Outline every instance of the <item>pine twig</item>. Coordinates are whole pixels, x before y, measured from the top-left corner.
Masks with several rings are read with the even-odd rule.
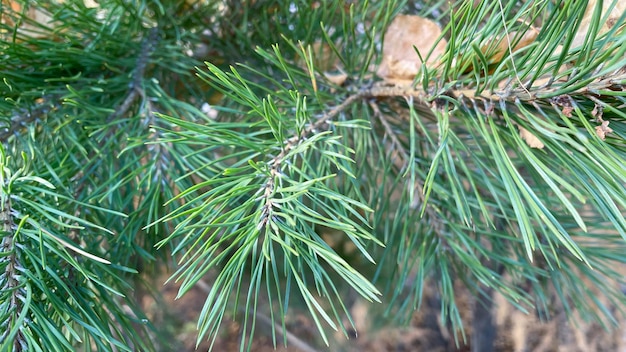
[[[0,261],[7,262],[5,271],[2,275],[0,282],[4,281],[4,284],[0,288],[0,292],[11,292],[7,302],[3,304],[10,315],[7,320],[8,325],[3,329],[5,330],[0,336],[0,341],[6,341],[7,336],[14,326],[18,319],[19,314],[22,309],[24,297],[24,289],[19,287],[20,284],[16,277],[20,275],[17,269],[21,266],[15,253],[16,248],[14,240],[14,234],[15,226],[11,212],[11,203],[7,194],[0,210],[0,221],[2,224],[2,229],[3,237],[0,243],[0,251],[11,254],[1,259]],[[26,350],[27,342],[21,330],[18,330],[16,334],[13,338],[13,351],[19,352]]]
[[[267,163],[271,165],[270,176],[267,182],[262,196],[265,201],[262,211],[261,221],[257,227],[260,228],[264,227],[272,216],[274,205],[271,199],[275,186],[275,178],[281,174],[281,166],[288,154],[290,150],[294,148],[304,139],[320,128],[342,112],[352,104],[367,95],[367,90],[362,90],[349,96],[340,104],[322,116],[316,121],[300,132],[299,134],[292,137],[287,140],[281,152]]]
[[[33,109],[27,110],[23,110],[13,115],[10,120],[9,124],[0,129],[0,142],[4,143],[11,136],[21,129],[31,125],[44,117],[52,110],[53,110],[59,107],[55,104],[49,104],[51,99],[44,98],[42,103],[37,105]]]
[[[395,132],[385,116],[380,110],[377,104],[370,102],[370,106],[374,112],[374,117],[378,118],[380,122],[385,130],[385,134],[391,139],[391,145],[396,151],[399,155],[401,159],[401,164],[404,166],[400,168],[403,169],[405,164],[407,161],[409,154],[406,150],[402,145],[397,136]]]
[[[303,130],[299,134],[292,137],[287,140],[283,149],[279,154],[270,161],[272,168],[272,176],[277,175],[281,165],[287,154],[293,148],[302,140],[331,120],[357,101],[364,98],[388,97],[397,96],[411,96],[416,97],[423,101],[426,101],[426,96],[423,91],[407,87],[384,84],[378,84],[371,87],[363,89],[349,96],[341,103],[323,115],[312,124]]]
[[[109,116],[107,120],[111,121],[126,114],[132,105],[136,100],[140,96],[145,98],[145,94],[142,87],[142,83],[150,56],[154,50],[158,37],[158,27],[154,27],[150,29],[148,36],[144,39],[141,47],[140,54],[137,60],[132,80],[130,84],[130,90],[123,103]]]
[[[533,88],[534,87],[519,89],[508,89],[490,92],[486,94],[477,94],[475,89],[453,89],[443,93],[444,94],[456,98],[463,98],[475,100],[522,102],[547,101],[560,95],[558,93],[561,88],[550,85]],[[567,93],[567,96],[574,97],[578,96],[589,98],[602,96],[601,91],[626,91],[626,69],[622,68],[617,70],[612,74],[598,79],[592,82],[587,85]],[[411,97],[416,98],[423,103],[425,103],[433,99],[431,95],[420,88],[415,88],[408,86],[389,84],[380,82],[363,91],[361,97],[377,98],[378,97]]]

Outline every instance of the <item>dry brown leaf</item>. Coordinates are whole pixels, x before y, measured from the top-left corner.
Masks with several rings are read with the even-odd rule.
[[[500,35],[488,38],[480,48],[481,53],[487,58],[488,64],[493,67],[488,71],[491,73],[494,65],[499,63],[508,55],[524,48],[533,43],[536,39],[539,33],[539,29],[522,20],[517,20],[522,24],[518,30],[510,32],[505,35]],[[474,68],[472,63],[458,61],[460,56],[454,60],[454,66],[466,66],[465,73],[472,71]],[[508,84],[508,80],[504,80],[499,83],[501,90]]]
[[[1,23],[12,27],[19,23],[19,31],[33,32],[37,32],[37,27],[26,21],[22,17],[22,16],[33,21],[45,25],[49,25],[52,21],[50,15],[33,5],[29,6],[25,10],[23,4],[15,0],[2,0],[1,6],[10,8],[12,11],[3,11],[1,18]],[[34,33],[31,35],[38,36]]]
[[[306,56],[310,53],[312,60],[312,64],[316,71],[322,71],[325,78],[332,83],[341,86],[347,80],[348,76],[341,69],[341,63],[339,58],[329,44],[319,41],[305,47],[307,48],[302,47],[302,51]],[[305,60],[298,54],[295,59],[296,64],[305,71],[309,71],[309,68]],[[313,78],[312,83],[314,91],[317,91],[317,80]],[[338,73],[335,71],[341,71]]]
[[[540,32],[534,27],[530,26],[527,31],[523,33],[522,37],[517,40],[519,36],[519,32],[516,31],[509,33],[505,36],[495,39],[482,46],[481,52],[488,57],[489,64],[496,64],[502,61],[505,56],[509,54],[509,47],[515,42],[515,46],[510,49],[512,53],[527,46],[534,42]],[[495,43],[495,50],[494,47],[494,41]]]
[[[592,111],[592,116],[594,117],[600,122],[602,121],[603,113],[603,107],[600,105],[596,104],[595,103],[594,108]]]
[[[551,73],[545,74],[540,77],[533,82],[533,87],[541,87],[550,83],[559,82],[566,82],[568,77],[562,73],[566,72],[569,68],[565,65],[560,65],[558,72],[558,78],[555,78],[555,75]],[[562,46],[559,45],[556,50],[561,53]]]
[[[0,23],[12,27],[19,24],[18,31],[27,33],[30,36],[35,38],[50,35],[42,32],[41,28],[31,23],[36,23],[53,28],[61,23],[53,21],[52,17],[43,6],[37,6],[34,2],[25,8],[23,2],[15,0],[1,0],[0,8],[3,12],[0,12]],[[100,6],[93,0],[83,0],[84,6],[92,8]],[[0,39],[4,35],[11,33],[3,28],[0,32]],[[58,0],[59,3],[63,3],[66,0]],[[4,8],[10,9],[8,12]]]
[[[332,49],[331,46],[326,43],[316,42],[311,45],[311,49],[313,57],[313,63],[316,68],[322,71],[328,71],[337,69],[337,65],[340,63],[339,58]]]
[[[335,73],[331,73],[325,72],[324,75],[327,80],[334,84],[338,86],[342,86],[345,82],[347,80],[348,76],[347,74],[343,72]]]
[[[602,121],[601,125],[595,127],[595,130],[597,135],[600,139],[605,140],[606,136],[606,134],[613,132],[613,131],[609,126],[608,128],[609,122],[610,121]]]
[[[306,52],[310,49],[312,57],[313,65],[317,70],[324,71],[334,71],[340,68],[340,61],[334,50],[326,43],[320,42],[316,42],[307,47]],[[295,60],[297,65],[305,70],[307,68],[307,64],[300,54],[297,54]]]
[[[563,115],[567,117],[572,117],[572,113],[574,110],[575,109],[571,106],[564,106],[562,110]]]
[[[561,107],[561,112],[564,116],[568,117],[572,117],[572,112],[574,111],[574,107],[572,105],[572,101],[570,96],[566,95],[561,95],[554,98],[553,98],[551,103],[557,106]]]
[[[601,26],[599,30],[598,35],[605,33],[611,29],[619,18],[626,10],[626,1],[620,0],[606,0],[601,1],[602,7],[602,14],[601,18],[603,18],[608,14],[607,20]],[[584,14],[577,32],[572,42],[571,47],[573,48],[581,46],[583,44],[589,30],[597,4],[598,0],[589,0]],[[611,9],[614,2],[615,6]]]
[[[437,66],[441,57],[445,51],[447,41],[443,38],[439,39],[442,33],[438,24],[431,20],[416,15],[398,15],[392,22],[386,31],[383,44],[383,55],[381,64],[377,72],[378,76],[391,83],[404,84],[411,84],[415,77],[420,71],[423,64],[415,50],[415,48],[419,51],[422,58],[426,59],[425,65],[430,68]],[[432,53],[427,59],[426,57],[432,48]]]
[[[525,140],[529,147],[531,148],[542,149],[544,148],[544,144],[534,135],[526,129],[521,126],[518,126],[519,130],[520,137]]]

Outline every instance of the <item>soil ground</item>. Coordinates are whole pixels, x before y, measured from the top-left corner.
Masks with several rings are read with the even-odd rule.
[[[535,315],[528,315],[516,310],[501,297],[496,296],[491,314],[494,326],[483,331],[472,331],[478,324],[472,324],[472,308],[476,302],[460,286],[458,303],[466,329],[466,342],[456,345],[452,333],[440,323],[439,304],[434,298],[434,292],[425,292],[423,309],[413,314],[410,324],[404,327],[390,325],[380,328],[374,326],[380,319],[369,304],[356,300],[350,310],[360,334],[349,339],[340,334],[331,337],[330,346],[325,346],[320,340],[314,324],[305,313],[287,317],[286,326],[291,338],[288,348],[281,346],[282,337],[278,336],[280,346],[274,347],[269,323],[260,319],[250,350],[254,352],[305,352],[322,351],[345,352],[403,352],[447,352],[478,351],[472,348],[471,339],[495,332],[494,352],[524,352],[576,352],[607,351],[626,352],[626,336],[623,329],[608,331],[597,324],[586,323],[580,320],[571,321],[567,319],[564,312],[555,311],[550,321],[540,321]],[[152,315],[151,319],[159,331],[161,351],[208,351],[210,343],[205,341],[196,347],[196,323],[207,294],[201,285],[194,288],[180,299],[176,300],[178,285],[168,284],[161,289],[162,301],[158,303],[151,298],[145,298],[143,304]],[[225,318],[220,333],[213,347],[213,351],[239,351],[241,327],[237,322]]]

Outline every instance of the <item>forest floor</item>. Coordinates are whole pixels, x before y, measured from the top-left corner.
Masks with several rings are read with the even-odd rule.
[[[278,347],[274,349],[270,323],[261,317],[258,321],[250,351],[255,352],[309,352],[318,351],[347,352],[410,352],[453,352],[472,351],[471,338],[495,332],[494,352],[522,351],[543,352],[594,352],[599,351],[626,352],[626,336],[625,329],[608,331],[597,324],[567,319],[564,312],[554,311],[550,321],[540,321],[534,314],[525,314],[515,309],[501,297],[496,296],[491,315],[494,326],[483,331],[471,331],[477,324],[472,324],[472,311],[476,301],[459,285],[457,300],[462,318],[465,323],[466,342],[455,343],[453,334],[441,323],[440,308],[434,292],[425,292],[423,309],[414,313],[408,326],[394,326],[391,322],[386,323],[374,306],[356,299],[349,308],[359,334],[348,339],[341,334],[330,335],[330,346],[326,346],[321,340],[313,322],[305,313],[294,313],[286,318],[286,327],[290,336],[288,348],[282,346],[282,336],[278,335]],[[197,331],[195,326],[207,295],[206,289],[200,285],[195,287],[180,299],[175,299],[179,286],[171,282],[160,289],[161,301],[145,296],[143,303],[159,333],[157,343],[163,351],[174,351],[187,352],[208,350],[211,342],[205,341],[196,346]],[[241,330],[239,323],[226,318],[213,347],[213,351],[238,351],[240,346]]]

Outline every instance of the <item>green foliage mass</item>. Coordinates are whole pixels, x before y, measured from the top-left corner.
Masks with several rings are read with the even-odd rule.
[[[201,281],[210,280],[208,295],[198,322],[198,340],[215,340],[224,317],[237,317],[242,323],[242,350],[247,348],[260,312],[284,328],[286,314],[299,308],[308,311],[326,344],[330,328],[348,334],[351,322],[346,298],[355,293],[402,320],[421,307],[425,284],[437,286],[443,318],[461,340],[466,338],[454,291],[460,282],[474,295],[490,301],[490,290],[496,290],[519,309],[549,317],[553,297],[570,312],[608,324],[617,319],[595,294],[599,292],[621,306],[623,275],[616,269],[624,263],[626,228],[626,117],[624,13],[608,31],[600,31],[606,20],[599,1],[581,45],[574,43],[588,2],[568,0],[473,2],[325,1],[139,1],[105,0],[94,7],[81,0],[52,1],[2,2],[0,33],[0,220],[0,351],[149,351],[159,348],[158,333],[137,302],[137,293],[150,287],[141,279],[173,267],[172,280],[181,280],[180,297]],[[387,26],[398,13],[419,14],[440,23],[448,46],[439,66],[421,69],[412,87],[389,87],[375,75]],[[506,33],[525,33],[531,24],[541,29],[535,41],[521,50],[507,52],[501,62],[491,62],[481,46]],[[533,148],[519,135],[522,127],[543,143],[543,148]],[[595,130],[607,120],[612,131],[602,138]],[[48,16],[35,18],[34,8]]]

